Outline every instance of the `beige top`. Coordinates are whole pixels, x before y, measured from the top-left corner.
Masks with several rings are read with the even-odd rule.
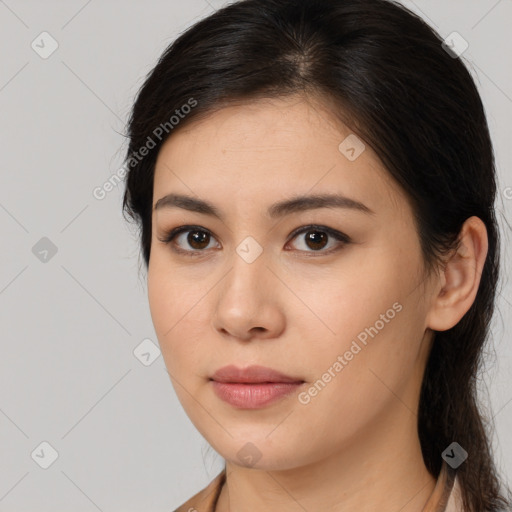
[[[462,506],[461,491],[456,472],[443,460],[442,467],[433,492],[422,511],[423,512],[464,512]],[[209,485],[200,491],[173,512],[215,512],[215,507],[225,480],[226,475],[224,469],[211,481]]]

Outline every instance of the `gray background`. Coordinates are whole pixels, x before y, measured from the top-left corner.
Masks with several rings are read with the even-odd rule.
[[[121,217],[122,186],[118,186],[99,201],[92,192],[121,167],[126,146],[122,134],[135,93],[165,47],[191,23],[225,4],[222,0],[151,1],[89,0],[56,1],[0,0],[0,138],[1,142],[0,229],[2,244],[0,271],[0,317],[2,332],[0,367],[0,511],[112,511],[172,511],[211,480],[224,463],[194,428],[177,400],[163,362],[151,321],[135,232]],[[457,30],[470,44],[463,56],[475,76],[485,104],[496,151],[500,193],[496,209],[504,231],[503,282],[493,326],[494,339],[482,388],[488,390],[497,430],[493,439],[497,464],[509,482],[512,478],[512,352],[509,335],[512,325],[512,292],[510,284],[510,231],[504,224],[512,219],[512,159],[510,135],[512,127],[512,35],[512,0],[417,0],[404,3],[434,26],[443,37]],[[46,30],[60,46],[45,60],[31,46],[33,41],[48,50],[52,41],[39,35]],[[46,470],[40,466],[52,462],[52,449],[41,442],[49,443],[59,456]]]

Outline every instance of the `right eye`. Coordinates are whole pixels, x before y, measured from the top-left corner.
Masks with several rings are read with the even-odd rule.
[[[189,256],[196,256],[208,249],[209,244],[212,239],[214,239],[210,231],[198,226],[180,226],[164,234],[163,238],[159,238],[160,241],[171,246],[172,251]],[[193,249],[191,250],[182,248],[186,244]]]

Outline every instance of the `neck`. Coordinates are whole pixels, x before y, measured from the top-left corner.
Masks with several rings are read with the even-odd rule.
[[[296,512],[300,510],[328,510],[334,512],[357,512],[378,510],[382,512],[421,512],[433,491],[436,481],[426,468],[424,464],[417,432],[417,416],[398,400],[364,431],[357,433],[357,438],[352,438],[338,453],[331,453],[323,458],[302,466],[283,470],[269,470],[243,467],[226,461],[226,481],[221,491],[215,512]]]

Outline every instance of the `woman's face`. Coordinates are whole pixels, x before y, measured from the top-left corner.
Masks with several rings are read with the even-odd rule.
[[[232,463],[265,469],[284,469],[298,467],[353,448],[376,438],[384,425],[413,424],[431,331],[427,330],[429,283],[424,277],[419,241],[409,203],[368,146],[364,149],[347,128],[332,119],[327,111],[297,96],[228,107],[173,134],[161,148],[155,168],[152,239],[148,276],[148,289],[151,314],[167,368],[179,399],[192,422],[218,453]],[[297,384],[220,384],[211,380],[215,372],[226,365],[267,367],[290,377]],[[276,207],[293,199],[338,195],[348,199],[322,205],[320,200],[307,200]],[[171,230],[189,225],[169,243],[162,242]],[[161,200],[170,194],[185,196],[190,201]],[[217,215],[201,203],[208,203]]]

